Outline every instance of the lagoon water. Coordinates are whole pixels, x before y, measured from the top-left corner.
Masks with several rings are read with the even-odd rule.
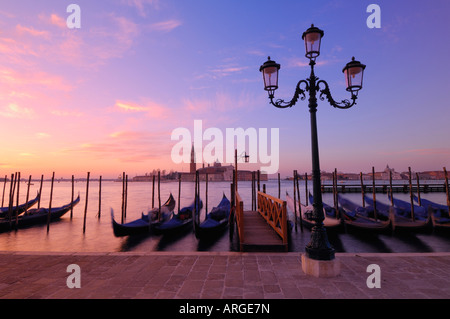
[[[111,208],[114,212],[116,220],[120,222],[122,198],[122,182],[102,181],[101,214],[98,219],[99,203],[99,183],[92,180],[89,184],[89,194],[86,221],[86,230],[83,234],[83,223],[86,200],[86,182],[75,182],[75,196],[79,193],[81,197],[80,203],[74,208],[72,219],[69,212],[58,221],[52,222],[48,234],[46,225],[35,226],[15,231],[0,233],[0,251],[92,252],[110,252],[133,251],[139,252],[162,251],[236,251],[236,244],[230,241],[228,230],[214,242],[199,242],[190,229],[177,237],[169,238],[162,236],[151,235],[118,238],[114,236],[111,223]],[[432,231],[423,233],[405,233],[367,234],[344,232],[329,235],[329,240],[337,252],[450,252],[450,234],[441,233]],[[128,222],[138,218],[152,206],[152,182],[128,182],[127,212],[126,221]],[[229,198],[230,182],[208,182],[208,211],[220,201],[224,192]],[[52,207],[57,207],[69,203],[71,199],[71,182],[55,182],[53,194]],[[310,231],[305,228],[302,232],[299,225],[297,231],[293,230],[289,251],[303,252],[305,245],[310,241]],[[165,202],[171,192],[178,202],[178,182],[162,182],[161,187],[161,203]],[[194,193],[194,183],[184,182],[181,186],[181,207],[188,205],[192,202]],[[244,201],[245,209],[251,209],[251,182],[239,182],[239,192]],[[423,193],[421,197],[446,205],[446,193]],[[43,187],[41,207],[48,207],[50,195],[50,182],[45,182]],[[278,180],[265,181],[267,194],[278,196]],[[281,185],[281,198],[284,199],[287,191],[292,195],[293,185],[292,181],[282,180]],[[361,202],[361,193],[349,193],[343,195],[357,203]],[[26,201],[26,183],[21,183],[20,204]],[[30,198],[36,195],[40,182],[36,182],[30,188]],[[203,214],[205,210],[205,183],[201,182],[200,191],[204,203]],[[302,180],[300,184],[301,200],[305,201],[305,184]],[[332,205],[332,194],[324,193],[323,201]],[[376,193],[377,199],[389,203],[386,194]],[[409,201],[409,194],[399,193],[394,196]],[[157,189],[155,195],[155,206],[158,206]],[[312,191],[312,185],[309,180],[308,189]]]

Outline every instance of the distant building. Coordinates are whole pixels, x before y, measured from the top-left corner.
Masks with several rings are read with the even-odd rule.
[[[192,145],[191,154],[191,160],[189,168],[190,168],[189,172],[172,172],[167,175],[161,175],[161,179],[166,180],[176,180],[180,177],[182,182],[194,182],[195,180],[196,171],[198,171],[200,180],[205,181],[208,175],[208,181],[214,181],[218,182],[223,181],[233,181],[234,167],[233,165],[227,165],[223,166],[218,160],[211,166],[209,163],[205,168],[205,165],[198,169],[195,160],[195,151]],[[238,170],[238,181],[252,181],[252,171],[248,170]],[[136,181],[152,181],[154,175],[146,175],[144,176],[136,176],[131,180]],[[260,181],[267,181],[269,176],[265,173],[260,173]],[[257,177],[255,173],[255,180]]]

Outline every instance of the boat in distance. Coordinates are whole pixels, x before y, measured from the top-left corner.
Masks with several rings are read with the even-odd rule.
[[[116,237],[120,237],[134,235],[144,234],[149,232],[150,230],[151,223],[158,222],[159,218],[159,208],[154,208],[147,213],[146,215],[142,213],[140,218],[130,222],[121,224],[115,221],[113,209],[111,207],[111,218],[112,222],[113,232]],[[171,193],[166,201],[161,207],[161,220],[167,220],[173,212],[175,205],[175,200]]]

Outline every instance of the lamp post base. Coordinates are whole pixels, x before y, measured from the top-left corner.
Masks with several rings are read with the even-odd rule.
[[[303,253],[301,259],[302,265],[302,269],[305,274],[320,278],[326,278],[335,277],[340,274],[340,261],[335,259],[331,260],[318,260],[310,258]]]
[[[311,240],[305,248],[306,254],[308,258],[325,261],[332,260],[335,258],[335,251],[328,241],[326,230],[324,227],[314,226],[311,233]]]

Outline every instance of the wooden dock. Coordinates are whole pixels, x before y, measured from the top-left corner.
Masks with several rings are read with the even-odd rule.
[[[281,237],[275,232],[261,215],[256,211],[243,211],[243,226],[244,238],[240,243],[242,251],[286,251],[286,246],[283,242]]]
[[[418,187],[414,185],[412,187],[413,192],[427,193],[432,192],[446,192],[445,184],[425,184]],[[361,185],[354,184],[354,185],[347,184],[343,185],[343,184],[339,185],[339,183],[336,188],[339,193],[361,193],[362,190]],[[409,185],[405,184],[399,185],[392,185],[392,193],[409,193]],[[390,185],[386,184],[381,185],[375,185],[375,193],[383,193],[387,194],[390,190]],[[333,193],[333,185],[322,185],[322,193]],[[364,185],[363,187],[365,193],[373,193],[373,185]]]
[[[240,250],[243,251],[288,251],[288,240],[286,214],[286,203],[269,195],[258,192],[258,211],[243,211],[243,203],[238,193],[236,193],[236,220],[239,239]]]

